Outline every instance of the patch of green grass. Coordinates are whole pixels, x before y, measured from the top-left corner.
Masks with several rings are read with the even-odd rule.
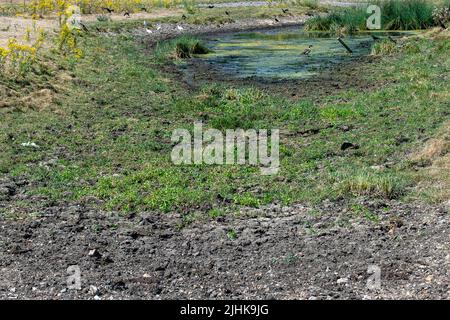
[[[17,14],[23,13],[24,11],[23,6],[16,3],[0,3],[0,16],[14,16]]]
[[[297,102],[247,86],[236,88],[214,83],[193,92],[188,91],[172,77],[160,71],[157,56],[147,52],[130,36],[85,36],[80,41],[86,56],[73,68],[74,81],[62,92],[52,110],[1,110],[0,137],[2,176],[29,182],[22,188],[27,194],[41,196],[44,201],[79,201],[91,196],[102,200],[103,208],[124,212],[150,210],[165,212],[179,211],[191,213],[204,210],[213,216],[245,206],[257,207],[276,202],[287,205],[297,202],[315,203],[325,199],[364,197],[401,198],[411,192],[414,169],[408,165],[406,155],[421,147],[424,138],[433,136],[448,118],[448,101],[449,83],[441,78],[450,71],[447,39],[416,38],[405,44],[405,48],[387,57],[380,57],[373,65],[365,65],[358,76],[363,82],[388,84],[365,92],[352,89],[338,92],[314,101],[306,99]],[[281,171],[275,176],[262,176],[258,167],[247,165],[208,165],[176,166],[169,160],[172,148],[171,133],[179,127],[192,131],[194,121],[203,120],[204,128],[216,128],[223,131],[229,128],[279,128],[281,132]],[[361,147],[357,150],[339,150],[344,141],[355,142]],[[369,167],[387,162],[395,164],[379,173]],[[17,199],[15,205],[35,211],[33,202],[21,203]],[[40,148],[24,148],[19,144],[30,141],[37,143]],[[307,129],[319,129],[315,135],[296,134]],[[340,130],[343,125],[352,126],[351,130]]]
[[[238,236],[236,231],[232,229],[232,230],[227,231],[227,236],[229,240],[233,240],[237,239]]]
[[[103,14],[99,15],[98,15],[96,19],[97,19],[98,22],[108,22],[112,19],[108,16]]]
[[[312,9],[318,9],[320,8],[320,4],[318,0],[298,0],[294,2],[296,3],[294,4],[302,6]]]
[[[407,179],[392,173],[378,173],[367,171],[362,171],[343,176],[339,178],[338,187],[338,191],[345,195],[360,196],[382,197],[388,199],[398,198],[400,196],[406,193],[406,188],[410,182]]]
[[[225,211],[219,208],[214,208],[208,211],[208,216],[214,219],[216,219],[225,215],[226,214]]]
[[[379,222],[380,220],[379,216],[375,213],[373,212],[363,205],[359,204],[352,204],[350,208],[351,212],[357,216],[362,217],[372,222]]]
[[[196,13],[197,9],[196,0],[183,0],[182,2],[183,6],[187,13],[192,14]]]
[[[385,0],[375,2],[381,9],[381,17],[382,29],[387,30],[412,30],[425,29],[438,24],[433,19],[432,13],[434,5],[424,0]],[[359,6],[348,8],[338,8],[333,10],[329,15],[323,16],[317,16],[307,21],[306,26],[306,30],[328,31],[340,34],[350,34],[358,31],[367,30],[366,21],[369,15],[366,11],[366,6]]]
[[[299,260],[299,258],[296,254],[292,253],[289,253],[284,259],[285,264],[290,265],[296,264]]]
[[[323,31],[332,32],[337,34],[346,33],[354,33],[359,30],[364,30],[365,28],[366,20],[368,16],[363,8],[357,7],[359,8],[352,8],[336,9],[329,14],[325,16],[316,16],[306,21],[305,29],[309,31]]]

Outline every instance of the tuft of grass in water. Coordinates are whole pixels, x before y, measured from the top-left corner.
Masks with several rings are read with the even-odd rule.
[[[158,59],[163,61],[171,59],[183,59],[190,58],[196,54],[206,54],[211,51],[205,46],[198,39],[188,36],[184,36],[168,41],[167,41],[158,44],[155,51],[155,55]]]
[[[422,0],[388,0],[375,2],[381,9],[381,15],[382,29],[389,30],[410,30],[425,29],[437,25],[437,22],[433,20],[433,10],[434,6],[426,1]],[[366,24],[366,20],[369,16],[364,5],[350,8],[337,8],[326,16],[318,16],[311,19],[306,22],[306,29],[314,31],[327,31],[339,34],[350,34],[358,31],[367,30]]]

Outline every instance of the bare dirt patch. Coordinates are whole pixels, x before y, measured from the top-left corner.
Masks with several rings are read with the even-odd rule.
[[[52,104],[54,100],[54,92],[48,89],[44,89],[34,92],[27,96],[23,98],[22,97],[22,102],[27,106],[34,109],[41,110],[49,108]]]
[[[187,298],[191,299],[224,298],[289,299],[366,299],[370,298],[405,299],[449,299],[450,242],[448,226],[450,217],[442,207],[432,207],[417,203],[375,202],[361,201],[381,220],[376,223],[354,215],[343,204],[324,202],[318,211],[302,205],[287,207],[272,205],[258,210],[252,209],[242,211],[240,216],[219,218],[213,221],[200,220],[182,228],[183,216],[176,214],[162,215],[151,212],[125,217],[88,208],[82,204],[44,208],[33,221],[0,221],[0,268],[2,276],[0,282],[0,297],[8,299],[27,298],[33,299],[50,298],[58,299],[77,298],[89,299],[134,298],[161,299]],[[67,290],[67,267],[77,265],[81,268],[82,290]],[[367,288],[368,269],[373,264],[381,269],[381,287],[374,290]]]

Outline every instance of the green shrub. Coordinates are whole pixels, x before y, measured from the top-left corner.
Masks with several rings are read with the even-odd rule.
[[[110,21],[110,17],[106,15],[102,15],[104,14],[97,16],[97,21],[102,22],[106,22]]]

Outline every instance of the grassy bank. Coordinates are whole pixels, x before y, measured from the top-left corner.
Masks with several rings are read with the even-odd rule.
[[[417,162],[413,162],[410,155],[423,147],[423,141],[438,134],[448,117],[448,103],[449,81],[442,81],[448,74],[450,64],[446,58],[450,48],[448,38],[438,39],[423,38],[414,40],[406,47],[362,70],[361,81],[389,84],[366,92],[347,90],[317,101],[304,100],[296,102],[250,87],[230,88],[212,83],[197,92],[186,91],[176,79],[159,71],[155,64],[157,57],[143,50],[131,36],[86,36],[80,41],[86,56],[76,65],[66,64],[64,75],[75,80],[51,88],[59,92],[51,107],[38,109],[1,108],[0,136],[0,171],[3,176],[21,182],[27,195],[12,205],[28,213],[39,205],[49,205],[63,201],[82,201],[93,198],[100,199],[104,208],[127,212],[137,210],[179,211],[223,212],[241,206],[258,206],[274,202],[286,204],[302,201],[314,203],[326,199],[351,199],[361,196],[384,199],[425,196],[413,188],[422,179],[416,174]],[[261,176],[258,168],[253,166],[175,166],[170,159],[172,131],[177,128],[192,130],[193,122],[202,119],[205,126],[224,130],[228,128],[281,128],[281,172],[274,176]],[[360,145],[359,149],[341,151],[340,146],[345,140]],[[436,202],[443,201],[447,193],[432,199]],[[304,135],[309,129],[316,134]],[[25,144],[34,143],[36,147]]]
[[[381,28],[385,30],[413,30],[424,29],[435,26],[440,26],[440,22],[433,18],[433,9],[443,7],[450,8],[450,2],[447,1],[436,4],[423,0],[385,0],[372,3],[378,5],[381,10]],[[323,31],[329,31],[337,33],[352,33],[359,31],[367,30],[366,22],[370,14],[366,13],[367,6],[362,6],[364,5],[350,8],[341,8],[335,9],[329,14],[325,16],[317,16],[307,22],[306,28],[310,30]]]

